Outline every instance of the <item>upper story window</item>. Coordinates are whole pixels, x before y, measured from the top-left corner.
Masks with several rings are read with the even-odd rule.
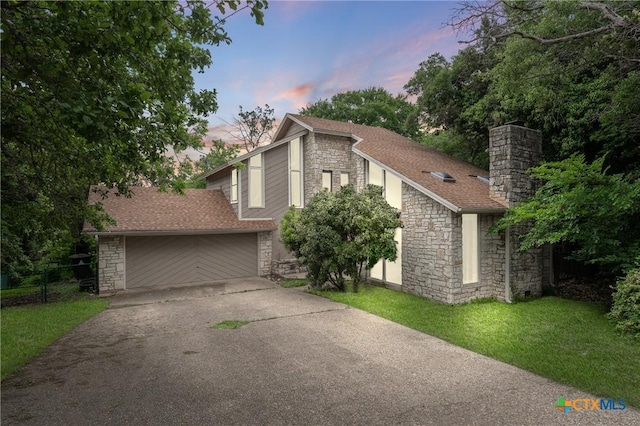
[[[301,138],[297,138],[289,141],[289,205],[292,205],[296,207],[303,207],[304,194],[303,189],[304,188],[303,181],[303,155]]]
[[[230,202],[233,203],[237,203],[238,199],[238,169],[234,168],[232,168],[231,173],[230,194]]]
[[[259,208],[264,207],[264,182],[263,159],[263,154],[259,153],[249,158],[248,163],[248,170],[249,175],[248,177],[249,191],[248,208]]]
[[[330,171],[323,171],[322,174],[322,189],[326,189],[330,192],[332,192],[332,172]]]

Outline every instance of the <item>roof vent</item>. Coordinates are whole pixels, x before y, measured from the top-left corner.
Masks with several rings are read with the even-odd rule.
[[[483,182],[489,184],[490,182],[490,176],[486,175],[481,175],[483,176],[476,176],[477,178],[478,179]]]
[[[446,182],[455,182],[455,179],[449,174],[447,172],[437,171],[436,172],[432,171],[431,174],[432,175]]]

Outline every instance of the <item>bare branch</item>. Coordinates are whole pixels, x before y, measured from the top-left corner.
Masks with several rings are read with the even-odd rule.
[[[582,2],[578,5],[580,9],[589,10],[597,10],[606,18],[612,22],[613,26],[620,27],[625,27],[631,24],[624,18],[613,11],[608,5],[603,3],[586,2]]]
[[[495,36],[494,37],[495,40],[499,40],[515,35],[519,36],[523,38],[532,40],[543,45],[549,45],[561,43],[596,35],[608,31],[612,29],[610,25],[579,33],[573,34],[553,39],[546,39],[530,34],[525,33],[517,30]]]

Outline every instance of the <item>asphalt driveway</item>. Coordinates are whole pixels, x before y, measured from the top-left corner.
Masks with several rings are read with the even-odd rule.
[[[41,356],[2,383],[2,424],[97,424],[165,425],[174,424],[333,424],[435,424],[439,425],[500,424],[640,424],[640,411],[560,412],[553,408],[559,396],[570,399],[595,397],[452,345],[370,314],[293,289],[284,289],[269,281],[256,278],[204,286],[132,291],[115,295],[108,310],[84,323],[53,344]],[[238,330],[213,330],[209,326],[230,319],[253,321]]]

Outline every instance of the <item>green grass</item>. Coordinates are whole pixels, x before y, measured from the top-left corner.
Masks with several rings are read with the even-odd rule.
[[[281,282],[280,285],[285,288],[301,287],[306,285],[309,283],[304,279],[294,279],[292,280],[286,280]]]
[[[210,328],[215,329],[237,329],[249,323],[251,321],[237,320],[226,320],[211,326]]]
[[[640,408],[640,342],[615,334],[613,322],[604,317],[606,309],[598,304],[547,297],[511,304],[485,300],[462,305],[451,306],[408,294],[370,285],[363,285],[359,293],[313,290],[309,292],[358,308],[493,358],[596,395],[609,398],[625,398],[628,404]]]
[[[38,304],[3,308],[0,312],[0,322],[1,326],[0,341],[2,349],[0,359],[1,380],[3,380],[11,373],[37,355],[53,342],[76,326],[105,309],[109,303],[108,300],[78,292],[76,285],[67,285],[55,287],[57,301],[46,304]],[[2,291],[2,297],[6,296]]]
[[[38,295],[41,291],[41,286],[32,287],[21,287],[9,289],[1,290],[0,293],[0,298],[14,298],[26,295],[38,293]]]

